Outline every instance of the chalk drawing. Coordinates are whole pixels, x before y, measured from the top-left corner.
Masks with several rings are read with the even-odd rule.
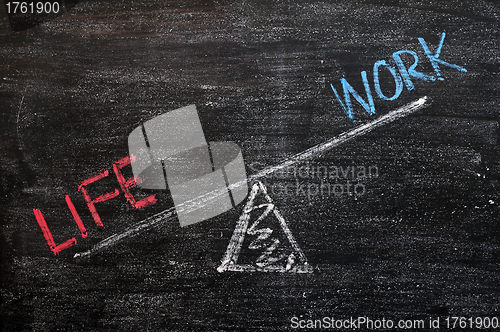
[[[253,182],[279,170],[287,168],[300,162],[306,161],[319,156],[335,147],[367,133],[379,127],[409,115],[413,113],[427,105],[428,97],[423,97],[419,99],[390,112],[380,117],[373,121],[357,127],[325,142],[312,147],[287,159],[281,163],[273,166],[268,167],[248,177],[248,181]],[[114,234],[98,243],[88,250],[74,255],[74,259],[83,259],[88,258],[107,249],[121,242],[127,238],[136,236],[144,232],[163,225],[176,219],[176,210],[184,209],[188,210],[195,209],[219,195],[224,195],[228,192],[225,189],[212,192],[204,195],[203,200],[199,197],[189,202],[165,210],[139,222],[125,229],[122,233]],[[236,182],[227,187],[231,190],[248,183]]]
[[[241,272],[245,271],[250,272],[256,271],[265,272],[277,272],[310,273],[313,271],[311,266],[309,265],[303,252],[299,247],[292,234],[285,220],[274,204],[268,194],[265,186],[260,181],[253,184],[252,189],[246,204],[240,217],[224,256],[217,272],[234,271]],[[246,237],[250,237],[251,239],[246,247],[251,250],[256,251],[261,255],[252,262],[245,264],[238,263],[243,245]],[[252,212],[256,211],[265,209],[251,224]],[[263,204],[256,203],[259,194],[264,200]],[[271,223],[267,222],[266,226],[261,225],[266,219],[271,219]],[[282,232],[281,240],[277,237],[276,231]],[[269,218],[269,214],[275,217]]]

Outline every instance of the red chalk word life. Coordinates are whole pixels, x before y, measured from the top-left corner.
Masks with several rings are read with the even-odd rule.
[[[138,201],[134,197],[130,191],[130,189],[136,186],[136,182],[134,178],[126,180],[121,169],[131,164],[131,158],[127,156],[113,164],[113,170],[127,201],[137,210],[157,202],[156,194],[151,195]],[[91,198],[86,188],[90,184],[100,180],[109,176],[109,172],[107,170],[83,181],[78,187],[84,198],[97,227],[103,227],[102,221],[96,209],[95,204],[117,197],[120,193],[117,188],[112,191],[101,195],[95,198]],[[42,212],[38,209],[33,209],[36,219],[42,231],[50,250],[56,255],[62,251],[76,244],[77,242],[76,238],[72,238],[58,245],[55,242],[52,233],[48,227]],[[69,196],[65,195],[65,200],[77,226],[81,234],[82,238],[86,238],[88,235],[87,231]]]

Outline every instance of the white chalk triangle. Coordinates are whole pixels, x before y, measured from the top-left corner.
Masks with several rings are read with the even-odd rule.
[[[302,251],[299,247],[285,221],[267,193],[266,187],[260,182],[255,182],[253,186],[247,202],[239,219],[221,264],[218,268],[218,272],[233,271],[243,272],[244,271],[309,273],[313,271]]]

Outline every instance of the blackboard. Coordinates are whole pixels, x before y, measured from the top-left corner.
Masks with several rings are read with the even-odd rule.
[[[401,323],[410,330],[475,329],[481,326],[493,328],[500,318],[499,131],[499,5],[497,1],[343,0],[338,1],[232,0],[65,1],[56,15],[9,15],[6,0],[0,6],[0,110],[1,114],[0,165],[0,234],[1,328],[6,331],[138,331],[286,331],[312,327],[352,329],[352,322],[366,322],[357,328],[387,330],[401,329]],[[92,251],[99,244],[174,206],[169,190],[130,189],[137,200],[155,195],[157,201],[137,210],[126,200],[112,166],[129,155],[127,136],[142,123],[186,105],[195,105],[207,142],[233,142],[240,147],[248,178],[310,149],[341,137],[337,145],[258,178],[303,255],[294,263],[308,268],[273,271],[266,269],[223,271],[219,268],[249,199],[216,217],[182,228],[174,215],[164,222],[153,223],[100,250]],[[94,204],[104,227],[97,226],[79,186],[100,173],[102,178],[86,186],[92,198],[117,191],[117,197]],[[44,236],[37,213],[42,214],[56,246],[74,239],[55,255]],[[342,138],[363,126],[372,128],[350,139]],[[250,264],[258,258],[242,251],[240,259]],[[420,100],[420,104],[396,119],[390,113],[404,111]],[[72,204],[80,218],[86,236],[69,209]],[[124,178],[132,178],[130,166],[123,167]],[[404,67],[396,63],[398,51]],[[351,117],[346,96],[352,101]],[[366,84],[374,100],[371,106]],[[378,73],[378,89],[373,71]],[[83,253],[93,253],[76,260]]]

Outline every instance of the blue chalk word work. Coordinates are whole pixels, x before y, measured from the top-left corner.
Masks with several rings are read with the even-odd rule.
[[[439,58],[443,45],[446,34],[443,31],[439,45],[433,53],[423,38],[418,38],[425,54],[429,60],[435,72],[435,76],[422,73],[416,70],[419,60],[417,55],[414,51],[408,50],[400,50],[391,54],[395,63],[395,67],[384,60],[375,61],[373,68],[373,79],[374,91],[378,98],[387,101],[392,101],[397,99],[401,94],[405,86],[411,93],[415,88],[411,78],[418,79],[427,82],[433,82],[437,80],[444,80],[441,73],[441,66],[455,69],[462,72],[468,72],[465,68],[461,66],[447,62]],[[361,74],[366,96],[366,100],[360,95],[344,77],[340,79],[344,96],[343,101],[340,95],[332,84],[330,85],[339,103],[349,119],[355,122],[352,103],[351,96],[361,105],[368,114],[375,115],[375,104],[366,71],[362,71]],[[379,70],[387,69],[394,79],[395,89],[393,95],[388,95],[382,91],[379,78]],[[401,57],[404,53],[413,57],[413,63],[408,67],[405,65]]]

